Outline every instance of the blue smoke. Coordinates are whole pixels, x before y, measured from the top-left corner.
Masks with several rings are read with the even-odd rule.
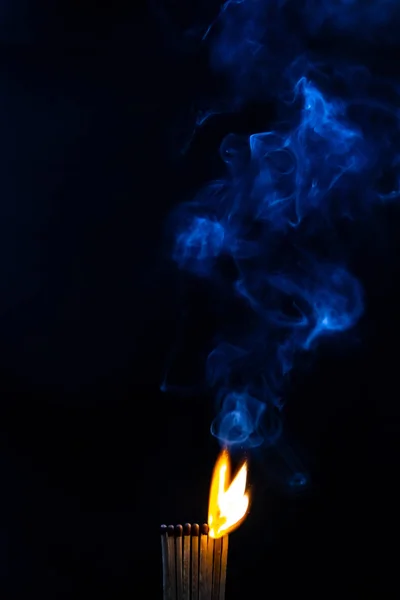
[[[305,42],[311,35],[347,33],[353,44],[380,39],[382,25],[388,24],[388,40],[393,32],[390,27],[399,21],[395,3],[383,0],[372,2],[349,0],[292,2],[281,0],[228,0],[202,37],[208,46],[212,68],[222,75],[226,110],[239,110],[249,102],[273,100],[278,114],[265,130],[246,135],[230,134],[221,142],[220,155],[225,167],[223,176],[202,189],[192,202],[181,205],[174,216],[175,238],[173,257],[179,267],[224,287],[224,301],[241,315],[236,327],[222,328],[207,359],[206,378],[217,399],[217,414],[210,431],[223,445],[250,448],[277,441],[281,433],[280,413],[286,380],[300,354],[316,349],[320,342],[354,327],[363,313],[363,289],[346,262],[346,250],[340,242],[339,224],[368,216],[372,205],[398,197],[399,167],[399,135],[398,88],[384,78],[375,79],[367,69],[339,50],[319,56]],[[304,485],[304,477],[299,474],[294,485]]]

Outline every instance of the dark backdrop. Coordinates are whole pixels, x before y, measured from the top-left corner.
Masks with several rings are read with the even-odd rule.
[[[1,197],[0,202],[0,429],[1,453],[0,570],[1,598],[96,598],[161,597],[159,524],[206,519],[209,478],[219,448],[208,432],[213,413],[212,399],[196,385],[207,316],[206,296],[196,299],[167,259],[163,228],[171,208],[191,195],[208,176],[207,161],[224,129],[203,135],[186,155],[179,154],[191,133],[194,104],[209,81],[204,59],[187,43],[183,52],[175,32],[191,23],[191,12],[184,6],[172,8],[173,22],[166,30],[165,15],[146,3],[134,7],[115,1],[101,10],[94,2],[2,2],[0,46]],[[359,342],[343,353],[323,348],[312,369],[296,376],[285,412],[286,436],[299,447],[311,477],[309,486],[300,494],[291,494],[268,476],[267,456],[251,465],[252,509],[246,522],[231,538],[227,599],[273,595],[278,598],[297,592],[320,598],[330,593],[363,593],[367,588],[385,598],[394,574],[390,559],[396,552],[394,497],[397,478],[399,290],[398,214],[393,206],[385,217],[385,234],[360,241],[359,271],[367,291],[367,311],[360,328]],[[177,338],[186,357],[176,361]],[[160,392],[167,371],[170,392]],[[203,7],[205,21],[214,9],[210,3]],[[191,315],[181,324],[184,309]]]

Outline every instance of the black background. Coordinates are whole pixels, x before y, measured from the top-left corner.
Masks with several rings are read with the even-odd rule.
[[[30,598],[34,592],[44,598],[161,597],[159,524],[206,519],[209,478],[219,448],[208,432],[213,413],[212,400],[201,388],[190,388],[207,335],[207,295],[193,299],[193,281],[184,281],[167,259],[164,226],[171,207],[190,196],[210,174],[209,154],[217,151],[219,140],[234,124],[226,122],[201,135],[184,157],[178,151],[190,135],[194,104],[210,81],[204,58],[187,42],[182,51],[178,33],[201,16],[206,22],[215,7],[169,8],[172,21],[166,29],[166,14],[147,4],[132,6],[116,1],[101,9],[93,2],[19,2],[1,8],[0,47],[1,192],[0,207],[0,430],[1,452],[0,571],[2,598]],[[379,209],[379,228],[359,226],[357,268],[366,289],[367,308],[354,344],[342,350],[323,347],[312,368],[295,376],[285,411],[286,436],[299,447],[310,475],[310,484],[302,494],[291,494],[268,476],[268,455],[251,463],[252,509],[244,525],[231,537],[227,598],[273,594],[277,599],[295,591],[313,596],[369,590],[386,598],[395,573],[389,559],[396,554],[394,495],[398,474],[396,439],[398,428],[399,245],[397,208]],[[167,395],[159,390],[167,371],[171,388]],[[186,357],[175,364],[177,338]],[[182,310],[190,312],[188,329],[182,326]]]

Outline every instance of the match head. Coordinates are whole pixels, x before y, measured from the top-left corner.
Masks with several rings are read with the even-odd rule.
[[[184,534],[185,536],[189,536],[191,532],[191,525],[190,523],[186,523],[184,526]]]
[[[175,536],[174,535],[174,529],[175,529],[173,525],[169,525],[167,529],[167,533],[169,537]]]
[[[196,523],[195,522],[192,526],[191,530],[192,536],[197,537],[199,536],[199,533],[200,529],[198,524]]]
[[[209,527],[207,523],[203,523],[201,527],[201,534],[204,535],[208,535],[209,529]]]
[[[175,526],[175,536],[177,537],[181,537],[182,535],[183,529],[182,525],[179,524]]]
[[[167,534],[167,526],[164,524],[160,526],[160,533],[162,536]]]

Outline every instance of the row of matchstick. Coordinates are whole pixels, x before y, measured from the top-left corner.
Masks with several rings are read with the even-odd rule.
[[[163,600],[224,600],[226,579],[228,550],[228,535],[218,539],[214,539],[208,536],[209,529],[207,524],[200,526],[196,524],[187,524],[183,525],[171,526],[161,525],[162,560],[163,568]]]

